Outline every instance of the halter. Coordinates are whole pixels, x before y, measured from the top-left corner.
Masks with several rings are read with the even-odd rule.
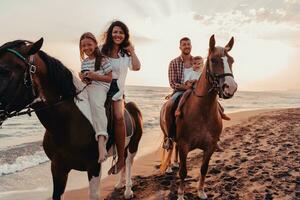
[[[25,87],[26,88],[30,90],[32,96],[35,97],[36,97],[36,95],[35,91],[33,87],[33,82],[32,75],[36,73],[36,71],[37,67],[33,64],[34,60],[34,57],[32,56],[30,56],[30,61],[26,61],[28,60],[17,51],[13,49],[8,48],[7,51],[12,53],[19,58],[26,64],[26,68],[24,72],[24,76],[23,83]]]
[[[210,88],[207,93],[208,94],[201,95],[197,94],[194,88],[193,93],[196,97],[204,97],[208,95],[212,92],[214,91],[218,94],[220,98],[224,98],[222,91],[223,90],[219,83],[221,82],[219,81],[221,78],[225,78],[226,76],[230,76],[234,78],[233,74],[231,73],[221,73],[223,74],[212,73],[210,69],[211,62],[212,61],[208,60],[205,65],[206,65],[206,79],[207,79],[210,86]]]
[[[34,56],[30,56],[30,61],[27,60],[22,54],[17,51],[9,48],[5,50],[15,55],[16,57],[20,59],[25,63],[26,67],[24,71],[23,85],[25,86],[26,90],[29,90],[30,97],[34,98],[33,99],[30,104],[25,107],[25,108],[29,110],[21,112],[16,111],[8,112],[8,107],[9,109],[10,105],[9,103],[4,110],[0,110],[0,126],[1,126],[4,120],[10,117],[15,116],[21,115],[23,114],[27,114],[31,116],[30,106],[34,101],[34,100],[37,96],[36,97],[36,93],[33,87],[33,80],[32,75],[36,73],[36,71],[37,67],[33,64],[34,60]]]

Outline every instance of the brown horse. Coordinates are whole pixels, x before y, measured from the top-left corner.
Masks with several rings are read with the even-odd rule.
[[[69,172],[72,169],[83,171],[87,170],[90,188],[89,193],[90,199],[99,199],[99,184],[101,173],[101,165],[97,164],[98,158],[98,149],[94,130],[89,120],[80,110],[76,103],[83,100],[79,98],[79,93],[73,82],[73,75],[61,62],[40,50],[43,43],[43,39],[33,43],[22,40],[18,40],[7,43],[0,47],[0,120],[1,124],[6,118],[19,114],[22,109],[27,108],[33,108],[40,121],[46,129],[43,142],[44,149],[51,162],[51,169],[53,180],[53,199],[59,200],[64,192]],[[131,122],[132,132],[133,134],[126,148],[126,183],[125,198],[130,198],[134,195],[131,189],[132,184],[131,179],[131,166],[139,144],[142,134],[142,119],[141,112],[134,103],[131,102],[126,104],[125,122]],[[124,169],[121,175],[124,176]],[[118,183],[119,186],[124,183]]]
[[[217,95],[222,98],[227,99],[232,97],[237,89],[237,85],[233,77],[232,70],[233,58],[227,53],[231,50],[234,43],[233,37],[225,47],[216,47],[214,35],[212,35],[209,42],[209,51],[206,63],[204,67],[203,72],[197,83],[195,88],[187,99],[182,109],[182,116],[176,118],[176,136],[175,141],[179,152],[180,164],[179,173],[181,180],[178,192],[178,200],[184,200],[184,181],[187,175],[186,161],[188,153],[193,150],[198,148],[203,150],[203,159],[201,169],[201,174],[198,187],[198,197],[205,200],[207,197],[204,191],[204,182],[208,167],[209,162],[211,157],[214,152],[222,130],[222,120],[218,108]],[[165,102],[161,112],[161,126],[166,138],[168,131],[166,124],[170,118],[165,112]],[[169,151],[167,162],[163,164],[165,166],[169,164],[172,153],[173,150]]]

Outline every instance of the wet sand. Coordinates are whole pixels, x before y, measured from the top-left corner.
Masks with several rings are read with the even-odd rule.
[[[211,160],[207,177],[205,184],[205,191],[210,199],[221,199],[225,200],[232,199],[251,200],[258,200],[262,199],[269,200],[273,199],[284,200],[296,199],[296,181],[300,189],[300,146],[300,109],[283,109],[285,110],[267,111],[250,111],[231,114],[232,120],[224,124],[225,127],[221,137],[221,144],[225,152],[215,152]],[[160,163],[161,152],[157,151],[136,161],[133,168],[133,183],[134,199],[177,199],[177,191],[179,179],[175,168],[175,172],[167,175],[160,174],[157,168]],[[186,189],[186,199],[199,199],[197,196],[197,183],[199,176],[199,169],[202,159],[200,149],[189,153],[188,170],[188,175]],[[101,199],[124,199],[123,196],[124,189],[113,190],[117,177],[108,177],[102,181],[101,188]],[[65,196],[67,200],[72,199],[87,199],[87,188],[83,189],[67,192]]]
[[[235,200],[239,199],[244,200],[261,199],[270,200],[274,199],[283,200],[299,199],[300,185],[300,109],[288,109],[255,116],[250,118],[248,121],[241,124],[225,128],[221,140],[225,151],[220,153],[216,152],[213,156],[210,165],[206,181],[205,191],[210,199],[223,200]],[[148,176],[137,176],[134,180],[135,199],[177,199],[177,192],[179,179],[176,172],[168,175],[155,174]],[[196,195],[197,182],[199,177],[199,168],[201,161],[201,153],[198,152],[193,153],[188,162],[188,175],[186,183],[186,199],[193,200],[199,199]],[[122,190],[117,190],[107,199],[122,199]]]

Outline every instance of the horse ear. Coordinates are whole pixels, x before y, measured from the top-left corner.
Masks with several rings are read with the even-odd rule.
[[[29,48],[27,52],[27,55],[32,55],[38,52],[41,48],[43,44],[43,38],[40,38],[40,39],[31,45],[28,46]]]
[[[226,50],[229,51],[232,49],[234,42],[234,37],[231,38],[231,39],[225,47]]]
[[[215,46],[215,41],[214,34],[210,37],[209,46],[209,50],[210,52],[214,50]]]

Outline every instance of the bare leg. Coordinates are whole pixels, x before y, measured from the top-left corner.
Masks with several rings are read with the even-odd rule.
[[[124,110],[124,104],[123,100],[121,100],[113,102],[114,106],[115,127],[114,131],[115,137],[115,141],[117,149],[118,159],[118,160],[115,166],[111,166],[113,167],[109,170],[108,174],[117,174],[125,165],[125,139],[126,131],[125,127]]]
[[[106,160],[107,156],[106,143],[106,137],[101,135],[99,136],[98,137],[98,148],[99,154],[98,163],[101,163]]]

